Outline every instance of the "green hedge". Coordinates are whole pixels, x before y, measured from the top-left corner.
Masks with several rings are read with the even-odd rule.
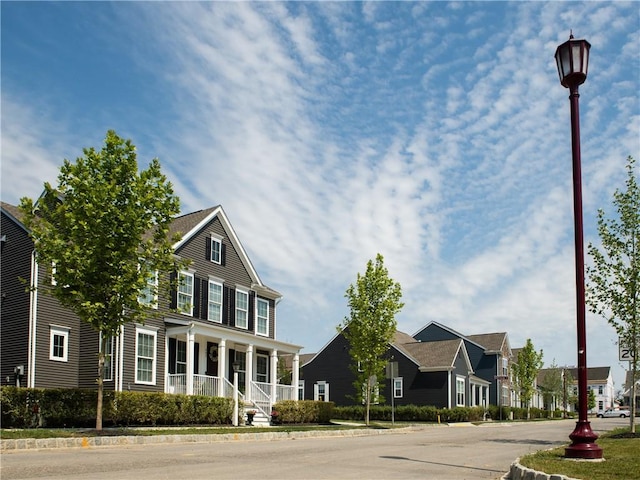
[[[334,406],[334,402],[324,402],[308,400],[295,401],[291,400],[277,402],[272,409],[278,412],[278,423],[289,424],[318,423],[329,423],[334,416],[333,412]]]
[[[485,409],[481,407],[471,407],[439,408],[432,406],[400,405],[395,408],[394,418],[396,421],[413,422],[445,422],[449,423],[462,422],[473,422],[485,420]],[[502,414],[500,418],[500,408],[491,404],[487,409],[488,419],[499,420],[499,419],[508,420],[513,412],[513,419],[527,419],[527,408],[501,407]],[[342,420],[363,420],[365,415],[365,407],[360,405],[353,406],[339,406],[334,408],[332,418]],[[392,410],[390,405],[371,405],[370,410],[370,420],[377,421],[392,421]],[[529,411],[529,418],[533,419],[537,418],[562,417],[562,411],[556,410],[552,416],[550,411],[532,408]]]
[[[208,424],[232,424],[233,401],[226,398],[203,396],[172,395],[161,393],[123,392],[105,391],[103,399],[103,425],[121,425],[125,426],[142,425],[185,425]],[[4,386],[0,388],[1,420],[3,428],[66,427],[90,427],[95,425],[97,394],[95,390],[72,389],[33,389]]]

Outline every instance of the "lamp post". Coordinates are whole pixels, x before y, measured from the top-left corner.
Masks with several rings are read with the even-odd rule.
[[[233,384],[234,388],[233,395],[234,406],[233,411],[233,417],[232,422],[233,426],[238,426],[239,407],[238,404],[238,372],[240,365],[238,361],[234,361],[232,364],[233,372]]]
[[[575,40],[571,33],[569,40],[557,47],[555,57],[561,84],[570,90],[571,129],[573,178],[573,187],[575,250],[577,325],[578,381],[579,418],[574,431],[568,436],[572,441],[571,445],[565,448],[565,456],[569,458],[586,459],[602,459],[602,450],[595,442],[598,436],[592,430],[587,417],[587,384],[585,302],[584,256],[582,202],[579,114],[579,86],[586,80],[587,74],[590,44],[585,40]]]

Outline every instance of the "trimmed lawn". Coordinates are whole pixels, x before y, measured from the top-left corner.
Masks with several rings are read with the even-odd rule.
[[[577,461],[564,458],[565,447],[535,453],[521,458],[519,464],[532,469],[550,474],[561,474],[569,477],[587,480],[627,480],[640,478],[640,434],[636,433],[635,437],[631,435],[628,428],[621,428],[603,435],[597,440],[598,445],[602,448],[605,461],[600,462],[592,461]]]

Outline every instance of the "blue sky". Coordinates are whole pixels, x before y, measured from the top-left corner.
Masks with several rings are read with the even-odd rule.
[[[235,3],[157,2],[1,2],[2,121],[2,201],[16,204],[21,196],[38,197],[44,181],[54,182],[63,158],[76,159],[84,147],[101,145],[108,128],[135,142],[141,167],[157,156],[187,212],[222,204],[264,283],[284,294],[278,313],[278,338],[317,352],[332,336],[348,311],[343,292],[379,251],[392,277],[402,284],[406,307],[398,317],[398,329],[412,334],[433,319],[465,334],[507,331],[513,348],[523,346],[528,337],[544,354],[545,364],[576,365],[575,298],[569,92],[560,85],[553,57],[557,46],[568,39],[570,30],[592,43],[589,77],[580,90],[585,240],[597,242],[595,214],[599,207],[611,212],[612,191],[624,187],[626,156],[640,157],[640,4],[633,2],[366,2]],[[623,368],[617,361],[616,333],[602,319],[587,315],[588,366],[613,366],[617,390],[623,381]]]

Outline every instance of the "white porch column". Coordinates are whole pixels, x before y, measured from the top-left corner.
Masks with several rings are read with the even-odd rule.
[[[224,397],[224,390],[226,374],[226,339],[221,339],[218,343],[218,368],[217,377],[219,378],[218,385],[218,397]]]
[[[271,386],[271,390],[270,394],[272,403],[276,403],[277,387],[276,389],[277,382],[278,352],[276,348],[271,351],[270,361],[271,365],[270,366],[270,377],[269,382]]]
[[[193,387],[194,381],[193,356],[194,348],[195,336],[193,332],[193,324],[191,324],[187,333],[186,358],[186,374],[187,378],[186,391],[187,395],[193,395]]]
[[[246,353],[245,380],[245,400],[252,400],[251,395],[251,382],[253,379],[254,347],[251,343],[247,346]]]
[[[299,396],[299,354],[295,353],[293,356],[292,365],[292,379],[291,381],[294,388],[294,396],[293,400],[298,400]]]

